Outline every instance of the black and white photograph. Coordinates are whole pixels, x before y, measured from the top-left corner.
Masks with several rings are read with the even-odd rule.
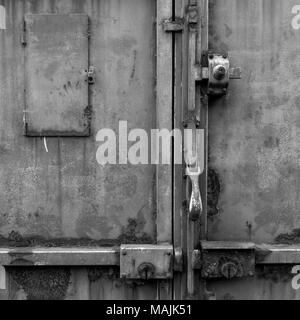
[[[212,309],[219,301],[300,301],[300,0],[0,0],[0,301],[28,300],[100,301],[98,312],[99,319],[179,318],[183,319],[202,314],[201,307],[208,303]]]

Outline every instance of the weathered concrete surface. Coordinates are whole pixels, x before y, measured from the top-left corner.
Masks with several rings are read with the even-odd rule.
[[[110,239],[118,241],[127,240],[139,242],[155,242],[155,204],[155,168],[150,166],[115,166],[103,168],[96,163],[96,152],[99,145],[95,141],[95,133],[102,128],[118,129],[118,120],[128,120],[129,129],[138,127],[148,130],[155,126],[155,18],[156,12],[155,1],[143,0],[87,0],[83,1],[67,0],[8,0],[0,2],[6,7],[7,29],[0,31],[0,149],[0,234],[7,239],[13,230],[23,236],[41,236],[45,238],[75,238]],[[21,44],[22,24],[25,13],[85,13],[91,18],[91,64],[96,68],[97,74],[96,84],[92,87],[92,138],[47,138],[48,154],[45,149],[43,140],[38,138],[27,138],[23,136],[24,85],[24,49]]]
[[[228,97],[210,103],[209,118],[210,167],[218,172],[221,183],[221,192],[218,205],[220,210],[218,215],[210,218],[208,240],[236,240],[260,242],[273,242],[277,236],[299,228],[300,220],[299,210],[300,206],[300,146],[299,142],[300,130],[299,90],[300,78],[300,58],[299,54],[300,32],[292,28],[292,7],[298,3],[294,0],[253,0],[211,0],[210,5],[210,50],[229,51],[233,65],[243,67],[243,79],[231,81]]]

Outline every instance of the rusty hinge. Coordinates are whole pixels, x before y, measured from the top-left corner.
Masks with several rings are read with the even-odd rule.
[[[163,20],[162,24],[164,32],[182,32],[184,28],[185,20],[186,19],[182,18],[176,17],[174,20],[172,19]]]
[[[209,242],[203,241],[201,244],[201,250],[195,250],[193,254],[193,268],[200,270],[202,279],[222,278],[229,279],[247,277],[251,277],[255,275],[255,245],[251,243],[217,242]]]
[[[172,279],[174,272],[178,272],[182,271],[182,249],[176,249],[171,245],[121,245],[120,250],[120,274],[121,278],[130,279],[140,279],[144,280],[159,279]]]

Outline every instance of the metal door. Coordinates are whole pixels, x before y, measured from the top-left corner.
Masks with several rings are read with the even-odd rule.
[[[105,128],[119,132],[120,121],[127,121],[127,130],[138,128],[150,133],[151,129],[172,129],[173,121],[172,74],[172,34],[164,32],[162,22],[172,17],[172,0],[86,0],[82,1],[66,0],[33,1],[21,0],[0,0],[0,75],[1,160],[0,177],[0,262],[1,268],[0,297],[14,299],[172,299],[173,258],[172,165],[131,165],[125,162],[102,166],[97,161],[98,131]],[[131,270],[133,260],[139,263]]]
[[[292,285],[292,267],[300,263],[298,217],[299,197],[298,96],[299,72],[298,54],[299,32],[299,7],[296,1],[248,0],[63,0],[2,0],[0,4],[0,114],[1,128],[0,156],[0,297],[4,299],[180,299],[297,299],[299,295]],[[101,137],[98,130],[106,128],[121,133],[118,138],[124,142],[124,121],[128,121],[126,132],[137,127],[149,133],[151,129],[191,129],[196,140],[192,147],[197,156],[189,158],[190,150],[184,149],[187,156],[183,165],[129,165],[123,153],[115,154],[122,163],[102,166],[96,160]]]
[[[207,194],[201,223],[181,220],[178,224],[184,230],[181,244],[187,253],[186,283],[178,282],[176,294],[180,297],[187,293],[195,298],[203,299],[300,299],[293,280],[298,269],[293,267],[300,262],[299,247],[299,180],[299,73],[299,6],[297,1],[271,1],[226,0],[176,1],[176,14],[179,18],[187,14],[192,6],[199,11],[195,22],[197,37],[196,50],[191,44],[193,39],[191,27],[185,27],[183,34],[177,34],[175,51],[176,63],[176,109],[178,113],[177,124],[186,122],[186,112],[191,93],[191,84],[196,92],[196,97],[201,109],[200,128],[205,128],[208,136],[207,153],[207,177],[202,177],[203,199]],[[242,79],[230,80],[229,87],[220,80],[225,77],[229,59],[230,67],[241,67]],[[196,78],[190,82],[190,59],[196,51]],[[228,68],[228,78],[240,78],[239,69]],[[181,202],[189,199],[185,195],[174,204],[179,217],[181,211]],[[176,176],[178,188],[186,183],[179,169]],[[224,69],[212,68],[211,61],[217,61]],[[191,230],[195,233],[192,241],[189,235]],[[215,72],[214,80],[209,77]]]

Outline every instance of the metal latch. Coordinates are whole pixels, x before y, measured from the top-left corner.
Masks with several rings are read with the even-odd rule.
[[[140,279],[144,280],[159,279],[172,279],[173,277],[174,263],[173,265],[174,249],[172,245],[121,245],[120,252],[120,272],[121,278],[130,279]],[[176,254],[176,260],[178,260],[178,251]]]
[[[218,96],[222,96],[227,94],[229,84],[229,80],[236,79],[241,79],[242,75],[241,68],[237,67],[231,68],[229,58],[227,54],[223,55],[214,53],[210,53],[208,56],[208,67],[203,67],[195,66],[195,77],[196,81],[208,80],[207,91],[208,95]]]
[[[252,277],[255,273],[255,245],[251,243],[216,242],[204,242],[201,243],[201,250],[195,250],[193,254],[193,268],[196,269],[201,270],[201,277],[204,279],[222,278],[229,279],[247,277]]]

